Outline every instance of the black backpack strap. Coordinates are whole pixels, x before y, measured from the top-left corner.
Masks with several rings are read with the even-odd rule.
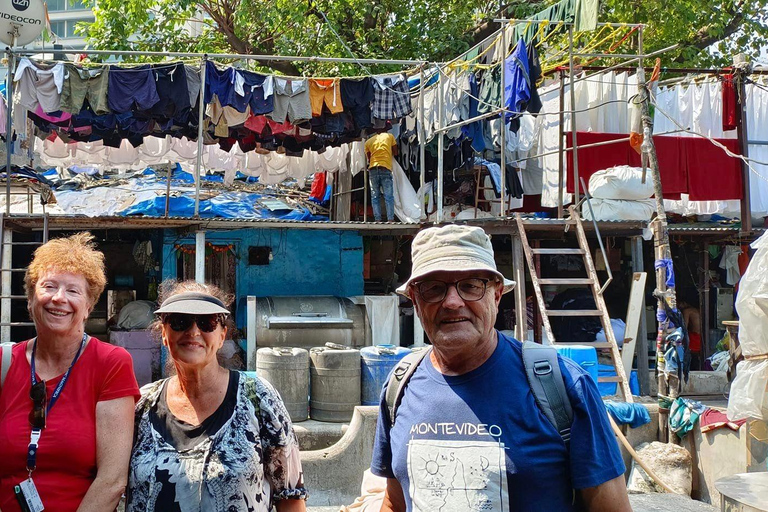
[[[394,426],[396,417],[397,408],[401,402],[404,390],[406,384],[417,368],[420,363],[431,351],[431,347],[428,349],[420,350],[409,354],[399,361],[390,375],[385,396],[390,422],[390,427]]]
[[[523,342],[522,356],[529,385],[539,407],[547,418],[556,429],[567,446],[570,439],[570,433],[573,416],[571,405],[565,386],[558,361],[557,352],[554,347],[541,345],[530,341]]]

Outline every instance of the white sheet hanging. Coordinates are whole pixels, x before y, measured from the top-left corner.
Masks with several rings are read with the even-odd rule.
[[[397,295],[392,294],[385,296],[365,296],[365,304],[367,313],[371,327],[372,339],[372,345],[387,344],[399,345],[400,338],[399,333],[399,310],[398,308],[399,300]]]
[[[751,140],[762,141],[768,141],[768,92],[766,88],[765,80],[761,78],[759,84],[746,84],[747,122],[747,132]],[[750,201],[753,217],[761,217],[768,216],[768,166],[752,162],[754,170],[750,171]],[[763,162],[768,162],[768,145],[760,145],[750,144],[748,150],[750,158]]]
[[[418,197],[415,191],[400,165],[393,158],[392,165],[393,183],[395,207],[395,214],[401,222],[410,223],[418,223],[422,213]]]

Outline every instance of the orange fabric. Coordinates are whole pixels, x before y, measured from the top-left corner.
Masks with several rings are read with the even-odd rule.
[[[340,88],[340,80],[337,78],[333,79],[309,79],[309,90],[311,107],[313,116],[318,117],[322,115],[323,105],[325,105],[330,113],[337,114],[343,111]]]

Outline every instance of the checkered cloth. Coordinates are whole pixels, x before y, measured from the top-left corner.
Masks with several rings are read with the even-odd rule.
[[[410,98],[410,93],[405,75],[397,75],[374,77],[373,81],[374,89],[374,98],[372,106],[372,114],[374,118],[385,120],[392,120],[401,118],[406,116],[412,112],[412,108]]]

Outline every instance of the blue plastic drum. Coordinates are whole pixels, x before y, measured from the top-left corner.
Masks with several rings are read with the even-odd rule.
[[[585,345],[561,345],[563,346],[554,345],[560,356],[569,358],[578,364],[588,372],[597,385],[599,375],[598,368],[598,361],[596,349],[594,347]]]
[[[361,354],[361,374],[362,382],[361,401],[362,405],[375,406],[379,406],[381,391],[391,370],[396,366],[397,362],[411,352],[410,349],[389,344],[382,344],[370,347],[365,347],[360,350]]]

